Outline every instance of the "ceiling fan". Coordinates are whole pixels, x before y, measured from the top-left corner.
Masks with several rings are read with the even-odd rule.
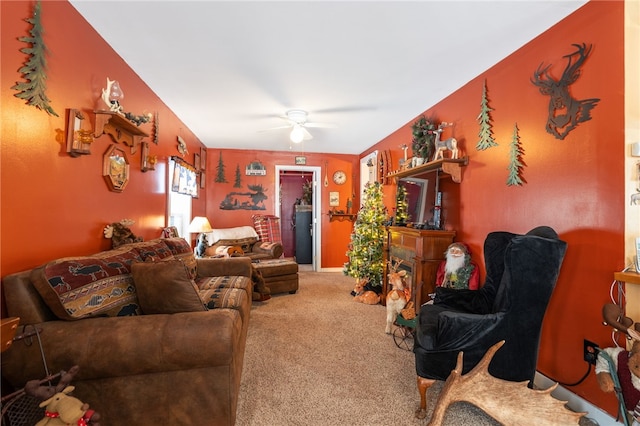
[[[313,137],[306,128],[332,128],[337,127],[333,124],[327,123],[315,123],[307,121],[308,117],[308,112],[300,109],[293,109],[286,112],[286,115],[279,117],[289,122],[287,123],[289,124],[263,130],[264,131],[268,131],[280,129],[291,128],[290,139],[293,143],[299,143],[305,140],[311,140]]]

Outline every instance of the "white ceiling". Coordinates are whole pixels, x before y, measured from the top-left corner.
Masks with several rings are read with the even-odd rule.
[[[70,0],[72,4],[130,66],[205,145],[212,148],[291,150],[287,129],[260,132],[287,123],[278,117],[290,109],[303,109],[309,112],[309,121],[336,124],[335,128],[309,129],[315,139],[293,146],[293,151],[359,154],[483,72],[583,5],[588,0],[552,1],[217,1],[121,1]]]

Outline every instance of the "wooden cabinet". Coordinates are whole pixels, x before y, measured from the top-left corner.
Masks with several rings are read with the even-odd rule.
[[[456,236],[455,231],[435,230],[424,230],[405,227],[399,227],[389,226],[386,231],[386,237],[384,242],[385,272],[383,278],[383,301],[385,300],[388,289],[388,261],[392,259],[401,259],[402,263],[398,269],[405,269],[411,276],[412,299],[417,307],[431,299],[427,296],[434,291],[436,274],[440,263],[445,257],[445,252]]]

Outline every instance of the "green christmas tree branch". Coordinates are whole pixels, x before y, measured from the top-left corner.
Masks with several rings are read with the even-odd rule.
[[[27,105],[31,105],[46,112],[50,115],[58,117],[58,115],[49,104],[50,100],[46,95],[46,57],[47,49],[43,39],[43,30],[41,22],[40,1],[35,4],[33,17],[25,20],[32,25],[29,36],[25,36],[17,38],[21,41],[29,44],[31,46],[19,50],[29,56],[24,66],[19,69],[26,81],[18,83],[11,88],[20,92],[14,95],[19,98],[27,101]]]

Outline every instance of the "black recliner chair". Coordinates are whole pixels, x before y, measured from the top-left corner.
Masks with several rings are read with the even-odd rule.
[[[437,380],[446,380],[456,364],[458,352],[463,351],[463,374],[467,373],[478,363],[489,348],[501,340],[506,342],[495,355],[489,366],[489,373],[498,378],[511,381],[530,381],[531,386],[535,375],[542,321],[559,274],[567,245],[551,227],[540,226],[523,235],[506,232],[493,232],[488,235],[484,244],[486,275],[485,283],[480,290],[459,290],[437,287],[433,304],[425,304],[420,308],[416,327],[414,349],[420,404],[416,416],[422,418],[426,416],[426,390]]]

